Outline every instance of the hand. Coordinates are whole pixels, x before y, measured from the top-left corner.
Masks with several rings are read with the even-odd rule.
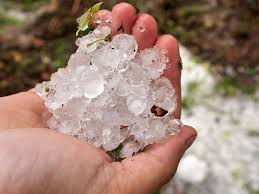
[[[169,137],[160,144],[155,144],[148,147],[145,151],[130,158],[125,159],[121,162],[113,162],[109,156],[100,149],[71,137],[56,132],[47,128],[43,114],[45,111],[44,105],[40,98],[31,91],[29,91],[6,97],[0,98],[0,193],[39,194],[68,194],[72,193],[81,194],[97,194],[101,193],[126,194],[151,193],[157,190],[173,176],[177,168],[178,163],[186,149],[191,145],[196,137],[196,131],[192,128],[185,125],[179,134]],[[151,47],[155,45],[168,51],[167,54],[170,60],[164,76],[170,79],[176,91],[178,98],[178,107],[174,116],[180,118],[181,107],[180,104],[180,82],[181,72],[178,65],[180,58],[178,44],[175,38],[170,35],[157,36],[157,24],[153,17],[144,13],[138,15],[134,7],[126,3],[116,4],[112,12],[105,10],[98,12],[98,17],[103,18],[112,15],[113,23],[112,22],[113,35],[120,33],[119,28],[126,33],[134,34],[139,44],[140,49]],[[141,30],[143,27],[145,31]]]

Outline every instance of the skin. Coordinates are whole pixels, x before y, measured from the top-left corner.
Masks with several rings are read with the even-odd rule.
[[[47,129],[45,109],[42,100],[32,91],[28,91],[1,98],[0,100],[0,193],[21,194],[69,194],[73,193],[78,194],[97,194],[101,193],[114,194],[128,194],[132,193],[141,194],[149,194],[157,190],[171,178],[175,173],[179,162],[183,154],[190,146],[196,138],[196,132],[192,127],[184,126],[179,134],[169,137],[159,144],[154,144],[150,146],[143,152],[119,162],[113,162],[111,158],[103,151],[93,146],[68,136],[58,133],[51,129]],[[151,47],[155,45],[166,50],[169,58],[168,68],[163,75],[170,79],[176,91],[178,99],[178,108],[174,115],[175,117],[180,118],[181,109],[180,102],[180,84],[181,72],[178,65],[180,58],[177,40],[172,35],[163,35],[158,37],[157,24],[153,17],[145,13],[137,14],[134,7],[126,3],[120,3],[115,6],[112,11],[102,10],[96,15],[102,19],[108,17],[112,17],[112,24],[113,36],[121,32],[116,31],[122,24],[124,33],[134,34],[140,46],[140,50]],[[141,27],[146,28],[143,33],[140,29]]]

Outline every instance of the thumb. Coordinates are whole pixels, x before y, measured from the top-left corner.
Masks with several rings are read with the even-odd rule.
[[[175,173],[177,169],[178,164],[184,153],[193,143],[197,136],[197,132],[192,127],[188,126],[183,126],[181,132],[173,136],[171,136],[163,142],[159,144],[155,144],[150,146],[147,150],[133,157],[126,159],[122,161],[123,165],[128,173],[127,184],[128,188],[127,189],[128,193],[151,193],[158,189],[168,181]]]

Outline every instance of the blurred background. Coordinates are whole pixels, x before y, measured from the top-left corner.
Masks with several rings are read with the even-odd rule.
[[[259,194],[259,93],[257,88],[259,81],[259,0],[130,0],[125,2],[131,3],[142,12],[147,12],[153,15],[159,23],[160,33],[171,33],[181,42],[181,52],[184,64],[183,75],[183,120],[196,127],[199,133],[199,139],[186,155],[175,178],[160,192],[164,193],[225,194]],[[51,74],[61,67],[65,67],[70,55],[76,50],[75,44],[76,18],[82,14],[88,7],[99,1],[89,0],[0,0],[0,97],[33,88],[37,82],[50,79]],[[121,1],[111,0],[104,0],[104,8],[111,9],[112,6]],[[189,174],[198,176],[189,179]]]

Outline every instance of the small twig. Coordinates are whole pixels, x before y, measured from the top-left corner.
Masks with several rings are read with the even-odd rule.
[[[108,36],[107,37],[98,39],[92,42],[87,44],[87,47],[89,47],[98,42],[103,41],[110,41],[110,35]]]

